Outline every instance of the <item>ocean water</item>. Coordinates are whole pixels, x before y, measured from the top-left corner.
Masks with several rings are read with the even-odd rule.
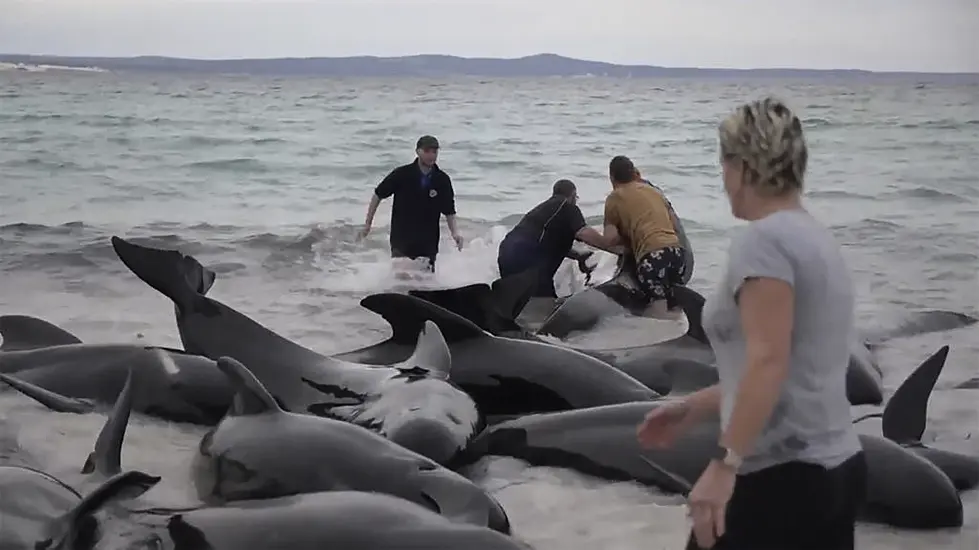
[[[946,309],[979,315],[979,88],[911,82],[549,79],[533,80],[380,80],[264,79],[250,77],[0,72],[0,313],[37,315],[72,331],[87,342],[137,341],[178,346],[171,304],[125,269],[109,247],[109,235],[139,237],[193,254],[220,274],[211,294],[284,335],[321,352],[343,351],[387,337],[384,321],[357,305],[366,294],[409,286],[453,286],[495,279],[495,249],[505,229],[547,194],[554,179],[568,176],[577,182],[583,211],[597,225],[607,188],[606,163],[615,153],[632,156],[646,177],[664,187],[683,219],[698,258],[692,286],[706,292],[714,283],[735,222],[720,187],[715,128],[720,117],[741,102],[773,92],[788,101],[803,117],[811,149],[808,203],[814,213],[832,227],[846,251],[858,287],[860,325],[869,331],[894,326],[917,310]],[[482,462],[473,473],[506,506],[517,534],[543,550],[681,549],[688,529],[681,500],[634,484],[606,482],[559,469],[529,467],[509,458]],[[456,252],[445,233],[437,273],[405,280],[386,253],[390,202],[383,204],[370,237],[361,243],[356,238],[372,188],[394,166],[412,160],[414,140],[423,133],[437,134],[443,145],[439,164],[452,175],[466,248]],[[979,326],[889,341],[879,353],[889,392],[918,364],[944,343],[952,346],[949,362],[930,404],[926,439],[935,445],[979,455],[977,392],[951,387],[978,374]],[[105,417],[52,414],[16,394],[0,392],[0,418],[19,427],[17,444],[48,470],[77,485],[85,482],[78,472]],[[123,452],[123,464],[165,477],[144,499],[158,506],[193,506],[187,466],[204,429],[134,416]],[[860,549],[976,548],[979,543],[979,505],[975,492],[965,494],[967,523],[961,530],[912,532],[871,525],[859,526]],[[637,344],[646,336],[641,323],[613,320],[599,332],[603,340]],[[558,286],[566,292],[582,282],[563,269]]]

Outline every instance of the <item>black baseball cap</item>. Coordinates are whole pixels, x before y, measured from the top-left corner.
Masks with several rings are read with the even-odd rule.
[[[417,140],[416,149],[439,149],[439,143],[437,139],[433,136],[429,135],[424,135]]]

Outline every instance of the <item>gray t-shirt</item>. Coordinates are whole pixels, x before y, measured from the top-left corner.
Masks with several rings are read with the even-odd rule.
[[[849,361],[849,346],[854,328],[854,286],[839,246],[830,232],[802,209],[780,211],[751,223],[732,239],[726,271],[716,292],[707,299],[704,312],[704,327],[715,353],[722,395],[721,413],[722,427],[728,425],[738,386],[745,369],[746,347],[736,295],[747,278],[762,277],[780,279],[792,285],[795,299],[793,328],[788,373],[775,409],[740,471],[746,473],[791,461],[804,461],[832,468],[854,455],[861,447],[851,421],[850,406],[846,393],[846,373]]]

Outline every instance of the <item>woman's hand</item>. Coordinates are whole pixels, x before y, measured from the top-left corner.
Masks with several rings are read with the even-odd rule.
[[[684,431],[696,420],[693,408],[685,399],[666,403],[656,407],[649,412],[638,428],[637,435],[640,445],[645,448],[669,448]]]
[[[726,508],[733,494],[736,477],[736,473],[734,469],[718,461],[711,461],[694,486],[688,497],[689,515],[693,521],[693,534],[698,546],[702,549],[710,549],[724,533],[726,528],[725,523]]]

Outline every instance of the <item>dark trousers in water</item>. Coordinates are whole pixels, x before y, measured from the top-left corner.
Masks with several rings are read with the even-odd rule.
[[[420,258],[426,258],[428,261],[428,271],[435,272],[436,254],[426,254],[406,252],[392,247],[391,252],[391,258],[407,258],[413,260]]]
[[[738,477],[732,498],[727,507],[725,535],[718,540],[711,550],[854,550],[854,530],[857,514],[865,499],[867,480],[867,468],[864,453],[860,452],[835,468],[829,469],[810,463],[792,462],[775,466]],[[691,533],[686,550],[700,550]]]
[[[499,247],[498,256],[498,265],[501,278],[517,274],[532,268],[538,268],[538,282],[533,296],[556,298],[556,292],[553,279],[561,260],[555,263],[550,255],[546,254],[539,242],[533,239],[512,233],[504,238]]]

